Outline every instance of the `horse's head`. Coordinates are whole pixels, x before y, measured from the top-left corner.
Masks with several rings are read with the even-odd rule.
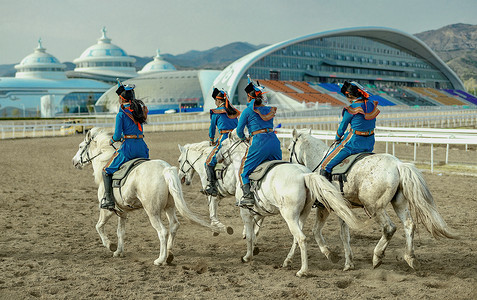
[[[303,135],[307,134],[307,133],[303,132],[299,132],[295,129],[293,129],[292,134],[292,138],[290,144],[287,148],[290,154],[290,159],[289,161],[293,163],[304,164],[303,161],[303,153],[302,149],[303,139],[304,141]],[[311,134],[311,128],[308,132],[308,136],[309,135]]]
[[[188,156],[189,152],[188,145],[184,146],[179,145],[178,146],[180,151],[180,155],[178,159],[179,171],[179,177],[181,181],[182,184],[190,185],[191,184],[194,172],[194,168],[193,167],[192,162],[189,161],[190,158]]]
[[[95,127],[88,131],[83,141],[79,144],[79,148],[72,160],[73,165],[77,168],[82,169],[86,165],[92,162],[95,158],[103,153],[101,147],[103,147],[105,143],[104,141],[108,136],[101,128]]]
[[[221,142],[221,149],[217,153],[217,161],[227,166],[233,163],[235,157],[239,157],[240,159],[243,157],[245,146],[243,145],[248,145],[246,141],[241,141],[237,134],[235,129],[229,133],[228,138]]]
[[[196,172],[201,176],[200,172],[204,169],[203,167],[204,161],[200,159],[205,159],[212,150],[212,146],[211,148],[208,141],[201,142],[192,144],[187,144],[184,146],[178,145],[180,151],[180,155],[178,159],[179,171],[179,177],[182,183],[189,185],[191,184],[193,177]]]

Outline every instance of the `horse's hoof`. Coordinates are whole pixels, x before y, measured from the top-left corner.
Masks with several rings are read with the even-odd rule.
[[[229,226],[226,228],[227,233],[230,235],[232,235],[234,232],[233,228]]]
[[[254,247],[253,252],[253,254],[254,256],[259,254],[260,252],[260,251],[259,247]]]
[[[329,256],[328,257],[329,260],[333,263],[337,263],[342,258],[335,252],[330,252]]]
[[[307,272],[302,271],[298,271],[296,274],[297,277],[305,277],[307,274]]]
[[[241,262],[244,263],[248,263],[249,261],[250,260],[246,260],[245,257],[241,257]]]
[[[349,264],[351,265],[345,265],[344,269],[342,270],[345,271],[354,270],[355,268],[353,264]]]
[[[218,236],[219,234],[219,232],[213,232],[213,236]]]
[[[109,246],[109,250],[113,252],[117,250],[117,244],[113,243],[112,242]]]
[[[414,257],[404,256],[405,261],[406,261],[411,268],[417,271],[419,271],[420,267],[420,264],[418,260]]]
[[[373,269],[375,269],[379,267],[382,263],[382,260],[378,260],[380,261],[374,261],[373,264]]]
[[[174,258],[174,255],[171,253],[170,252],[166,260],[167,265],[168,264],[171,264]]]
[[[113,257],[122,257],[123,255],[123,253],[118,251],[116,251],[113,253]]]

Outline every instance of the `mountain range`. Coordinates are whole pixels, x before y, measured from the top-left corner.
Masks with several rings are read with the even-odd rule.
[[[415,34],[416,37],[423,41],[460,77],[468,89],[473,89],[477,88],[477,25],[463,24],[459,23],[446,26],[436,30],[431,30]],[[216,47],[203,51],[192,50],[178,55],[162,54],[163,59],[173,64],[178,70],[191,69],[212,69],[221,70],[234,61],[243,56],[265,46],[264,44],[260,45],[254,45],[244,42],[235,42],[220,47]],[[14,64],[0,65],[0,77],[9,77],[15,74]],[[149,57],[140,57],[132,55],[136,60],[136,69],[140,69],[153,58]],[[74,69],[74,64],[70,62],[65,62],[68,71]]]

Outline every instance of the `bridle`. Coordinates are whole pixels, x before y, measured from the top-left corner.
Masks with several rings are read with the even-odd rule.
[[[295,147],[298,140],[298,139],[294,140],[293,139],[293,143],[292,148],[290,154],[290,160],[288,161],[292,162],[293,155],[298,164],[305,165],[305,163],[299,161],[297,154],[296,150],[295,152]],[[332,148],[338,141],[335,140],[330,146],[320,162],[319,163],[312,171],[313,172],[314,172],[320,167],[324,160],[327,156]]]
[[[224,161],[225,163],[225,159],[229,159],[227,160],[232,161],[232,159],[231,159],[233,151],[242,143],[245,143],[248,148],[248,144],[243,140],[237,140],[239,141],[235,141],[227,150],[223,150],[224,154],[222,154]],[[223,146],[222,149],[224,149]]]
[[[187,174],[190,170],[194,168],[193,166],[202,156],[202,152],[193,163],[190,163],[188,159],[188,155],[189,149],[187,149],[185,155],[185,159],[181,165],[180,166],[180,171],[185,174]],[[185,172],[183,169],[186,162],[189,166],[189,167]]]
[[[94,159],[103,153],[101,151],[97,154],[92,157],[91,158],[88,149],[89,151],[89,146],[95,137],[96,136],[92,136],[87,142],[80,155],[80,161],[81,165],[84,165],[90,163]],[[83,156],[86,151],[87,160],[83,160]]]
[[[292,161],[293,157],[294,157],[297,163],[303,165],[304,165],[304,163],[299,161],[297,154],[296,150],[295,152],[295,147],[297,142],[297,138],[296,140],[294,139],[293,141],[292,148],[290,152],[290,157],[289,162],[292,163]]]

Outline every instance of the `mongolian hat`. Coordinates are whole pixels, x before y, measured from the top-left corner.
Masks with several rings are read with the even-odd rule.
[[[263,92],[264,87],[262,85],[261,87],[259,83],[257,80],[257,85],[254,85],[254,84],[250,76],[251,75],[247,75],[248,80],[248,84],[244,89],[247,94],[249,94],[254,91],[255,91],[255,94],[258,95],[262,94]]]
[[[118,83],[118,87],[116,91],[117,95],[128,101],[130,101],[134,99],[135,98],[135,94],[134,91],[135,85],[133,84],[123,85],[119,79],[117,79]]]
[[[350,95],[354,97],[363,98],[367,99],[368,97],[369,99],[369,95],[363,86],[362,86],[358,83],[353,81],[351,82],[345,81],[341,88],[341,93],[345,95],[346,96]]]
[[[224,98],[225,92],[222,91],[216,88],[215,87],[212,93],[212,97],[216,100],[223,100]]]

